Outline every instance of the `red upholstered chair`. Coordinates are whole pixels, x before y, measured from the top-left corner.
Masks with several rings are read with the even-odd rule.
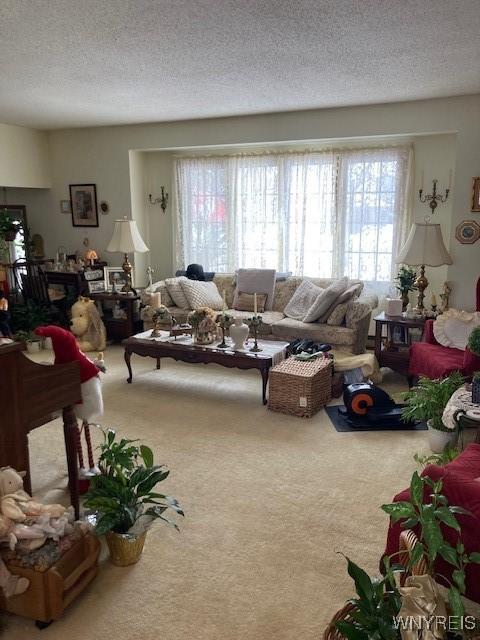
[[[411,345],[409,355],[409,368],[408,372],[410,380],[423,376],[433,379],[446,377],[454,371],[459,371],[467,377],[471,377],[474,372],[480,370],[480,358],[470,352],[468,348],[464,351],[440,345],[436,340],[433,333],[433,320],[426,320],[422,340]],[[477,284],[477,311],[480,311],[480,278]]]
[[[456,515],[461,527],[461,538],[467,553],[480,552],[480,444],[470,444],[455,460],[443,467],[428,465],[421,474],[434,480],[443,479],[443,493],[447,498],[450,506],[460,506],[468,510],[473,515]],[[480,604],[480,565],[472,564],[466,568],[466,597]],[[391,555],[399,550],[399,543],[400,533],[404,530],[400,523],[390,524],[387,539],[385,555]],[[445,576],[450,581],[453,567],[440,558],[436,562],[435,568],[438,574]],[[456,544],[457,536],[455,531],[447,526],[442,528],[446,540],[452,544]],[[395,496],[394,502],[408,500],[410,493],[409,488]]]

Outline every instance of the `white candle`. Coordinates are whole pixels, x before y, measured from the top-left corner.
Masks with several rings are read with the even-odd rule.
[[[431,304],[432,306],[436,306],[437,303],[435,294],[433,293],[432,292],[431,300]]]
[[[160,292],[156,292],[151,294],[151,300],[150,298],[151,307],[155,309],[158,309],[161,305],[161,294]]]
[[[254,315],[256,318],[257,314],[257,295],[258,294],[254,293]]]

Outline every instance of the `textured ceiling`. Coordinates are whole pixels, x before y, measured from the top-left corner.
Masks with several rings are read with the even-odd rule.
[[[18,0],[0,0],[0,122],[50,128],[163,121],[410,100],[480,92],[480,0]]]

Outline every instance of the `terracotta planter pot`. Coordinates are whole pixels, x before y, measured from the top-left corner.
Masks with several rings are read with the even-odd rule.
[[[146,536],[146,532],[138,536],[132,536],[128,534],[119,534],[110,532],[105,535],[107,544],[110,552],[111,562],[117,566],[126,566],[137,563],[143,551]]]

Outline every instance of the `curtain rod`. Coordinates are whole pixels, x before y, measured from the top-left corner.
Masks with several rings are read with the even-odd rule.
[[[343,151],[371,151],[389,149],[398,149],[408,151],[413,148],[413,144],[386,144],[381,145],[365,146],[324,147],[320,149],[311,148],[299,149],[286,149],[277,151],[263,150],[257,152],[251,151],[232,153],[210,153],[200,152],[199,154],[183,155],[174,155],[173,159],[183,160],[232,158],[272,156],[287,155],[339,154]]]

